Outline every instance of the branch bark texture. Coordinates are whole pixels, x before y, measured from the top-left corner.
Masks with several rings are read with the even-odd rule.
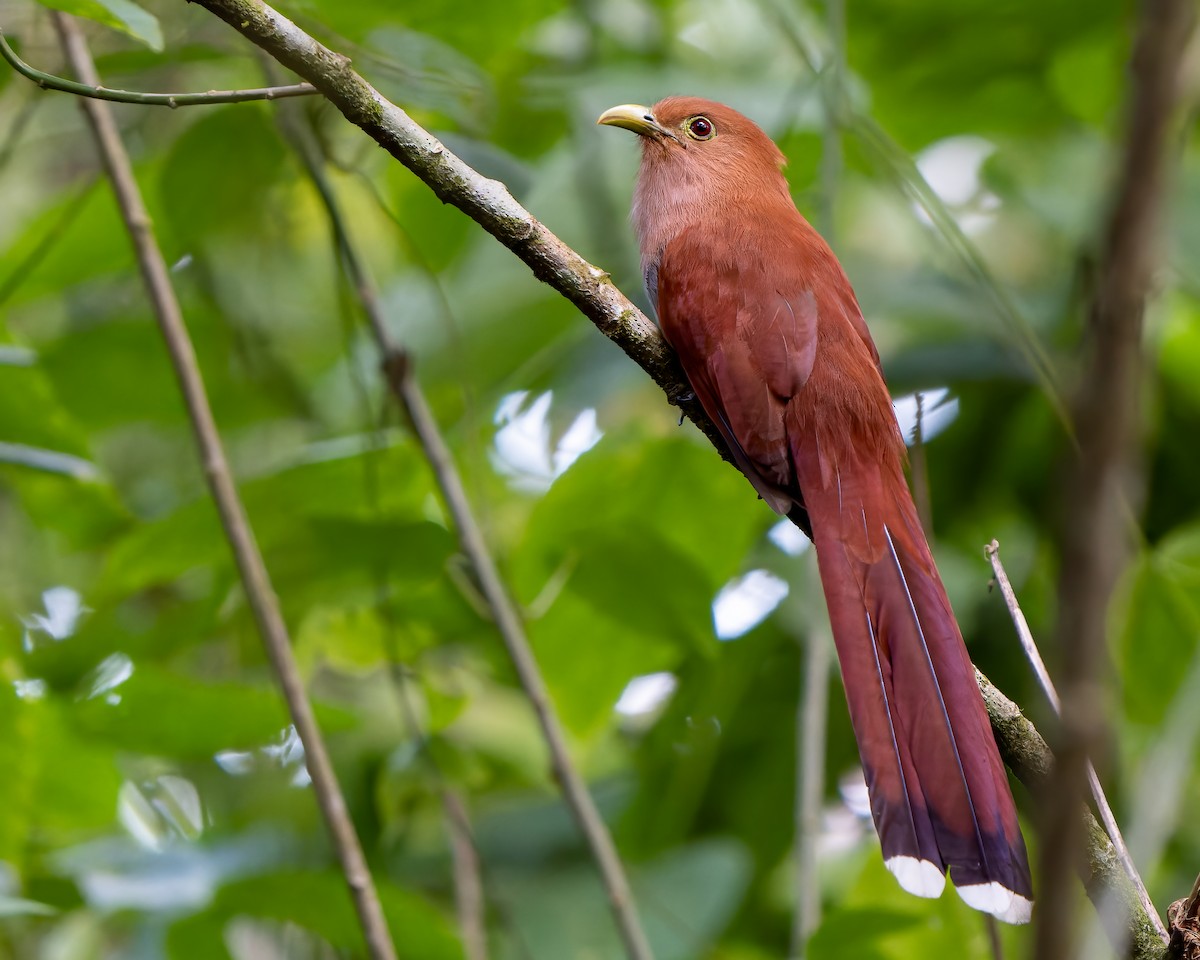
[[[1075,926],[1074,899],[1070,874],[1083,842],[1076,811],[1084,793],[1089,760],[1107,740],[1105,685],[1106,619],[1109,599],[1127,555],[1134,488],[1143,315],[1156,259],[1156,239],[1168,177],[1171,121],[1177,103],[1180,67],[1194,16],[1192,0],[1143,0],[1132,64],[1123,152],[1102,240],[1087,320],[1087,362],[1075,406],[1079,450],[1066,492],[1059,589],[1062,723],[1054,780],[1043,814],[1040,897],[1035,956],[1039,960],[1059,960],[1067,955]]]
[[[291,648],[288,633],[264,562],[238,495],[207,397],[197,361],[168,272],[110,107],[99,99],[80,99],[135,250],[139,268],[182,392],[206,478],[241,577],[242,584],[301,742],[313,789],[347,882],[372,960],[395,960],[396,956],[376,890]],[[86,84],[99,87],[99,78],[82,32],[71,18],[56,11],[54,21],[73,71]]]

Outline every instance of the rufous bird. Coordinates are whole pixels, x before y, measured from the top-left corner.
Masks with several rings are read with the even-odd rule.
[[[642,158],[631,207],[645,284],[665,338],[676,352],[696,396],[728,444],[733,460],[767,503],[813,538],[849,707],[885,862],[905,890],[922,897],[940,897],[948,873],[967,905],[1011,923],[1028,922],[1033,905],[1029,867],[1013,799],[968,654],[905,481],[906,451],[876,350],[851,285],[830,247],[797,210],[782,172],[785,156],[756,124],[727,106],[698,98],[670,97],[651,107],[620,105],[605,112],[597,122],[629,129],[641,137]]]

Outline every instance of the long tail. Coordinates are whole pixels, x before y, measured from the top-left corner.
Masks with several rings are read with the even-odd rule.
[[[798,475],[811,523],[847,697],[886,864],[906,891],[931,898],[942,894],[947,868],[960,896],[969,905],[1013,924],[1029,921],[1032,904],[1030,873],[1013,800],[966,649],[923,533],[898,458],[841,463],[833,469],[817,457],[796,456]]]

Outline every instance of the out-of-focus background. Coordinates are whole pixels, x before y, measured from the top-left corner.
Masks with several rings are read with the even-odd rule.
[[[792,938],[798,706],[810,644],[829,641],[806,540],[776,518],[625,356],[520,262],[318,100],[177,109],[115,107],[194,339],[215,411],[403,957],[460,957],[444,800],[448,790],[467,809],[481,863],[492,957],[607,958],[622,955],[589,855],[558,797],[534,720],[462,559],[424,458],[388,399],[352,293],[339,273],[326,214],[279,121],[313,127],[350,229],[381,289],[389,327],[410,351],[529,632],[576,756],[619,843],[658,957],[751,960],[786,955]],[[593,125],[604,107],[685,92],[723,100],[758,120],[785,151],[798,207],[827,234],[854,283],[909,431],[920,403],[925,444],[913,455],[930,503],[936,553],[975,661],[1039,722],[1047,720],[982,551],[995,537],[1052,668],[1057,538],[1070,438],[1056,412],[1077,371],[1082,312],[1118,144],[1135,11],[1130,3],[1048,4],[1034,0],[846,0],[844,43],[825,5],[794,0],[521,0],[487,3],[304,0],[282,6],[483,174],[503,181],[533,214],[645,304],[626,211],[639,152],[631,135]],[[0,64],[0,956],[26,958],[317,958],[354,955],[362,943],[308,786],[307,774],[204,487],[186,420],[114,203],[73,97],[41,90]],[[1144,345],[1141,545],[1110,604],[1113,748],[1100,765],[1159,909],[1190,891],[1200,857],[1195,760],[1200,698],[1200,156],[1190,125],[1174,148],[1181,159]],[[904,895],[880,863],[836,670],[831,671],[815,890],[822,907],[810,958],[993,957],[989,927],[952,894],[927,902]],[[257,51],[204,10],[180,2],[54,1],[115,25],[85,24],[109,86],[167,92],[264,85]],[[46,9],[26,0],[0,0],[0,27],[34,66],[66,73]],[[1003,929],[1005,956],[1023,954],[1028,932]]]

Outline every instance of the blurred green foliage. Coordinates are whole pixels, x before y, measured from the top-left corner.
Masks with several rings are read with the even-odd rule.
[[[347,219],[380,287],[392,331],[410,349],[513,592],[580,761],[620,842],[658,957],[757,960],[787,951],[791,911],[796,709],[806,642],[825,622],[808,555],[792,557],[766,535],[776,520],[631,364],[525,267],[317,100],[177,110],[115,107],[173,274],[222,430],[403,957],[460,957],[442,791],[465,797],[482,862],[491,948],[498,958],[620,957],[619,946],[591,862],[555,791],[535,725],[460,555],[421,454],[397,419],[337,262],[323,208],[276,122],[284,109],[315,128]],[[957,416],[925,446],[939,561],[975,658],[1001,687],[1046,721],[981,553],[995,536],[1034,629],[1053,663],[1055,540],[1069,438],[1019,339],[1041,343],[1063,396],[1076,371],[1082,298],[1112,168],[1133,15],[1129,4],[1049,5],[1026,0],[860,0],[847,4],[847,116],[834,134],[825,120],[826,9],[796,0],[542,0],[481,4],[305,1],[283,6],[482,172],[505,181],[532,213],[642,298],[626,213],[637,154],[629,139],[592,126],[603,107],[685,91],[727,101],[758,119],[787,152],[797,204],[828,233],[857,288],[896,394],[948,387]],[[0,957],[43,958],[356,956],[362,944],[196,460],[184,414],[120,222],[75,103],[0,70]],[[1199,623],[1200,366],[1200,153],[1188,129],[1146,336],[1144,541],[1111,606],[1115,746],[1104,773],[1158,904],[1186,894],[1200,859],[1200,821],[1182,814],[1194,796]],[[811,958],[991,957],[984,922],[950,894],[932,903],[905,896],[882,868],[872,832],[843,805],[837,786],[857,760],[836,677],[830,677],[826,815],[819,849],[823,919],[808,947]],[[107,85],[158,91],[259,87],[265,80],[250,46],[200,8],[162,0],[47,0],[103,24],[88,29]],[[712,603],[729,582],[763,569],[791,588],[770,616],[740,636],[718,639]],[[27,0],[0,0],[0,24],[31,63],[55,71],[62,62],[44,9]],[[631,679],[669,672],[675,692],[649,710],[614,706]],[[912,204],[912,156],[940,200],[934,223]],[[1172,772],[1151,804],[1138,782],[1164,768]],[[821,162],[831,135],[844,150],[836,177]],[[1003,930],[1009,956],[1025,949],[1027,931]]]

